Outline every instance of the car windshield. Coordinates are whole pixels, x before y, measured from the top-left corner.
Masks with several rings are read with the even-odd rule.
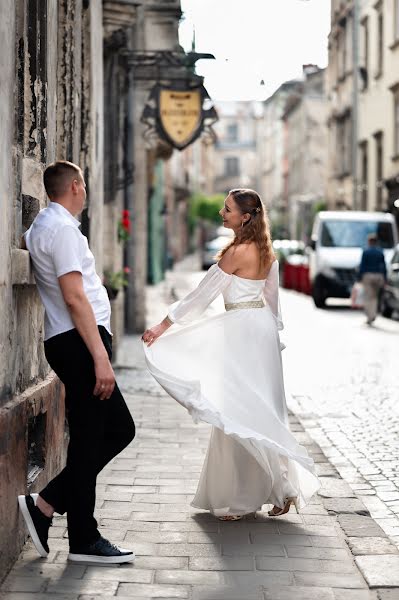
[[[363,248],[367,246],[367,236],[372,233],[377,234],[379,246],[383,248],[392,248],[394,244],[393,237],[392,225],[388,222],[340,220],[329,220],[323,223],[321,237],[321,246],[328,247],[338,247],[342,248],[359,247]]]

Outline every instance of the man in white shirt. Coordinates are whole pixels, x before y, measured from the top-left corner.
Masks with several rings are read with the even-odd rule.
[[[134,560],[134,553],[117,547],[100,535],[94,515],[96,477],[100,470],[134,438],[135,428],[133,420],[117,385],[110,361],[112,354],[112,335],[110,329],[110,305],[107,294],[95,269],[95,262],[86,238],[79,230],[80,222],[75,218],[83,209],[86,197],[85,183],[80,167],[66,161],[58,161],[47,167],[44,173],[44,185],[51,201],[48,207],[40,211],[24,237],[26,246],[30,253],[38,291],[45,307],[45,351],[47,360],[64,384],[66,393],[65,399],[70,435],[66,467],[40,493],[18,497],[19,504],[35,546],[41,556],[48,556],[48,532],[54,512],[67,515],[70,552],[67,559],[79,563],[104,564],[129,562]]]

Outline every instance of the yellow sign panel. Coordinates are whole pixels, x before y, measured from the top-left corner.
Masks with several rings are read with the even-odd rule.
[[[160,89],[159,107],[160,121],[163,129],[174,145],[181,148],[186,146],[194,136],[202,122],[201,94],[198,89],[186,91],[181,91]]]

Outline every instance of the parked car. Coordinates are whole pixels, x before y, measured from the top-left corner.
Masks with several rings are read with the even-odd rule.
[[[390,318],[395,310],[399,313],[399,243],[396,247],[394,254],[387,270],[387,281],[382,293],[380,301],[380,311],[383,316]]]
[[[316,215],[313,227],[311,244],[309,250],[310,279],[312,286],[312,294],[315,305],[319,308],[323,308],[328,297],[343,298],[349,298],[356,279],[363,249],[367,246],[367,240],[368,234],[373,233],[377,234],[379,246],[383,249],[387,266],[391,260],[395,247],[398,242],[395,221],[393,215],[389,213],[358,211],[322,211]]]
[[[218,253],[221,250],[227,245],[229,241],[229,237],[226,235],[221,235],[216,238],[210,241],[206,242],[202,251],[201,258],[202,269],[207,270],[211,266],[217,262],[215,257]]]

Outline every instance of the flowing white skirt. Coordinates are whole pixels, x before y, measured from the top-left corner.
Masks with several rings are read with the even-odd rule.
[[[189,411],[195,421],[201,420],[214,426],[193,506],[210,510],[216,515],[233,514],[241,515],[255,511],[267,503],[283,506],[286,496],[296,496],[300,507],[306,504],[320,486],[314,471],[314,464],[304,447],[300,446],[289,429],[284,389],[280,344],[275,318],[267,306],[263,308],[233,310],[165,334],[150,347],[144,346],[149,371],[165,390]]]

